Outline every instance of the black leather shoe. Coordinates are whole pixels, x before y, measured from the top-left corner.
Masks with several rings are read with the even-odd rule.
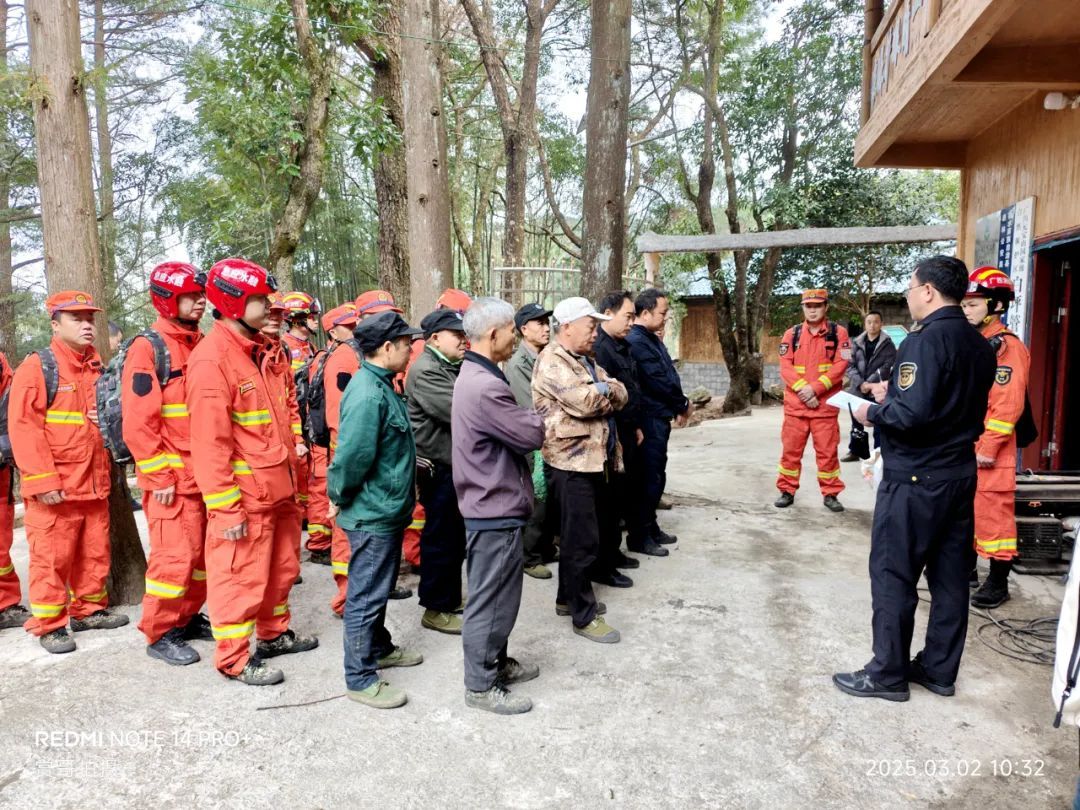
[[[633,580],[629,577],[616,571],[605,575],[600,575],[593,578],[594,582],[616,588],[629,588],[633,586]]]
[[[876,682],[863,669],[855,672],[834,674],[833,679],[834,684],[842,691],[850,695],[858,697],[874,697],[896,702],[904,702],[910,699],[910,691],[906,685],[898,687],[886,687]]]
[[[193,640],[200,640],[213,641],[214,637],[209,619],[203,613],[196,613],[188,622],[183,631],[183,638],[188,641]]]
[[[785,508],[791,506],[794,502],[794,493],[782,492],[773,505],[778,508]]]
[[[836,496],[826,496],[823,500],[824,506],[831,511],[837,513],[845,511],[844,506],[839,501]]]
[[[630,552],[652,556],[665,557],[669,555],[669,550],[659,545],[650,538],[646,538],[642,543],[627,541],[627,547]]]
[[[169,631],[153,644],[147,646],[147,654],[152,657],[174,666],[183,666],[195,663],[200,660],[200,655],[194,648],[190,646],[184,638],[184,632],[182,628],[175,628]]]
[[[616,568],[623,569],[637,569],[640,565],[640,561],[621,553],[620,552],[619,557],[616,561]]]
[[[918,684],[939,696],[948,697],[955,695],[955,684],[946,684],[931,679],[926,672],[922,662],[922,654],[920,651],[909,664],[907,676],[909,682]]]
[[[389,599],[396,600],[402,600],[411,598],[414,592],[410,589],[405,587],[394,587],[389,594]]]
[[[658,533],[651,538],[656,544],[667,545],[676,543],[678,539],[676,535],[670,535],[658,529]]]

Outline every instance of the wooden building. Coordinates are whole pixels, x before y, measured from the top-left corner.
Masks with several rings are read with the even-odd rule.
[[[1080,0],[892,0],[885,9],[881,0],[866,0],[862,125],[855,151],[858,166],[960,169],[962,177],[958,253],[970,266],[995,265],[1012,275],[1018,294],[1008,323],[1028,344],[1033,355],[1030,397],[1041,435],[1023,455],[1023,467],[1080,470],[1080,372],[1068,373],[1071,361],[1080,363],[1080,211]]]

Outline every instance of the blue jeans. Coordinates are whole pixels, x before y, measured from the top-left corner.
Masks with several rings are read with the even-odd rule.
[[[347,689],[356,691],[365,689],[378,681],[377,665],[378,659],[393,651],[394,647],[389,631],[385,627],[386,605],[395,580],[400,559],[404,529],[387,536],[360,530],[346,532],[351,548],[351,557],[349,562],[343,633],[345,678]]]

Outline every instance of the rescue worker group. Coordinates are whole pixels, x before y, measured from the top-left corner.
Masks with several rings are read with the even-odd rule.
[[[462,637],[466,705],[501,714],[527,713],[533,703],[508,687],[539,677],[539,666],[510,657],[506,646],[520,607],[524,575],[551,580],[550,562],[559,561],[554,610],[579,637],[604,644],[620,641],[592,584],[629,589],[635,554],[665,557],[676,540],[657,525],[672,425],[685,426],[692,409],[662,339],[670,308],[666,292],[611,292],[595,305],[583,297],[566,298],[551,310],[446,290],[418,328],[408,325],[390,293],[376,289],[326,312],[305,292],[282,292],[264,267],[231,257],[202,272],[188,263],[164,262],[149,274],[150,299],[159,316],[151,327],[120,346],[107,369],[94,346],[98,306],[85,291],[60,291],[45,300],[53,334],[49,348],[29,354],[14,372],[0,354],[0,407],[6,406],[9,452],[0,462],[0,487],[7,496],[0,512],[0,629],[25,627],[50,654],[75,652],[74,632],[122,627],[129,618],[109,607],[109,497],[113,463],[133,462],[150,533],[140,628],[152,658],[180,667],[201,660],[191,641],[215,642],[214,666],[227,678],[251,685],[279,684],[285,675],[267,659],[317,648],[318,639],[291,629],[290,593],[300,579],[302,545],[311,563],[328,566],[337,586],[330,608],[343,622],[344,672],[348,698],[377,709],[402,706],[408,697],[379,672],[423,663],[420,652],[395,645],[385,622],[388,599],[413,596],[397,582],[403,559],[418,572],[422,627]],[[880,404],[856,417],[885,425],[884,459],[890,459],[888,404],[933,370],[899,356],[897,369],[869,369],[887,337],[872,316],[854,345],[844,328],[828,319],[828,292],[809,289],[802,297],[804,322],[786,332],[778,349],[785,392],[778,508],[793,504],[806,442],[812,437],[825,507],[840,512],[839,411],[823,402],[847,378],[853,394]],[[987,606],[1004,602],[1017,535],[1012,514],[1016,423],[1023,405],[1028,363],[1026,349],[1000,320],[1013,296],[1009,277],[991,267],[972,273],[963,311],[1000,358],[977,453],[974,550],[991,560],[990,575],[976,596]],[[899,699],[898,679],[941,685],[947,678],[862,670],[836,683],[849,694]],[[18,473],[29,553],[29,612],[12,561],[14,473]],[[878,626],[879,592],[875,589],[875,661],[879,661],[879,633],[911,636],[910,627]],[[204,336],[199,327],[209,303],[215,323]],[[312,341],[321,328],[328,343],[323,351]]]

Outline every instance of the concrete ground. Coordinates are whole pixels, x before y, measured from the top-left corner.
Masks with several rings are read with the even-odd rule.
[[[460,640],[420,628],[417,600],[390,603],[389,623],[397,642],[424,652],[424,665],[386,673],[410,694],[407,707],[382,713],[342,699],[340,624],[327,609],[332,590],[329,569],[308,564],[292,599],[296,627],[320,635],[319,650],[278,660],[288,679],[278,687],[254,688],[223,680],[213,669],[211,644],[197,643],[205,661],[176,670],[148,658],[135,624],[117,631],[79,634],[77,653],[51,657],[19,629],[0,633],[0,807],[125,807],[644,807],[833,808],[932,807],[1067,807],[1077,772],[1076,732],[1051,728],[1050,668],[1016,662],[990,650],[974,637],[981,620],[974,616],[956,697],[947,700],[913,686],[910,703],[847,698],[829,682],[833,671],[860,668],[870,657],[870,611],[867,560],[873,494],[848,465],[847,513],[836,516],[823,509],[811,476],[794,507],[784,512],[772,508],[781,411],[774,408],[673,433],[668,492],[677,503],[660,521],[681,540],[667,559],[644,558],[631,590],[599,589],[624,640],[615,646],[593,644],[571,634],[569,620],[554,616],[555,581],[528,580],[511,653],[540,664],[541,679],[517,687],[536,704],[526,716],[499,718],[464,707]],[[1056,614],[1062,588],[1050,580],[1014,577],[1015,599],[997,613],[1007,618]],[[20,531],[14,548],[17,571],[26,575],[26,547]]]

